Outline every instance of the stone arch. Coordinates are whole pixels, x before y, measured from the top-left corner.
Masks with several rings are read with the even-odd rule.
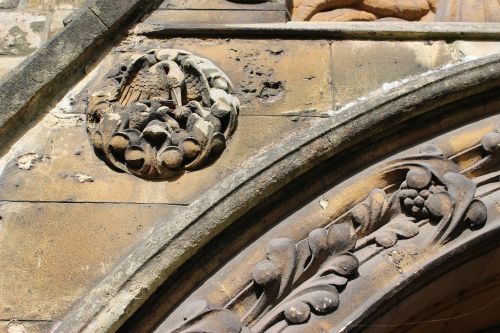
[[[482,124],[495,119],[498,109],[498,87],[500,83],[500,57],[493,56],[469,62],[423,76],[345,109],[330,123],[310,128],[291,137],[285,138],[281,143],[250,160],[244,167],[208,191],[191,204],[192,209],[184,211],[168,222],[161,225],[142,245],[138,247],[60,322],[55,327],[55,332],[82,331],[95,332],[116,330],[151,297],[158,288],[170,280],[215,237],[251,216],[261,216],[266,202],[283,202],[283,191],[293,189],[300,191],[299,183],[309,184],[322,173],[331,172],[332,162],[342,163],[355,160],[354,152],[359,151],[369,154],[365,149],[376,147],[379,140],[387,140],[392,143],[388,150],[374,151],[372,156],[361,162],[369,163],[428,138],[477,121],[481,122],[483,134],[493,131],[493,125]],[[304,207],[310,198],[364,167],[358,162],[343,167],[338,178],[332,175],[326,186],[306,194],[306,200],[298,201],[299,207]],[[498,229],[495,223],[487,223],[488,227],[470,234],[464,242],[472,248],[483,239],[498,236]],[[431,266],[468,247],[459,243],[452,246],[424,264]],[[279,224],[284,215],[276,214],[277,218],[264,222],[257,235]],[[244,243],[230,249],[225,260],[229,260],[248,245]],[[357,198],[359,203],[367,194],[366,187]],[[202,308],[203,313],[219,313],[211,309]],[[384,297],[392,295],[390,286]],[[475,112],[467,112],[467,108],[473,108]],[[436,126],[436,117],[441,121]],[[193,285],[203,280],[194,280]],[[450,148],[448,155],[455,152]]]

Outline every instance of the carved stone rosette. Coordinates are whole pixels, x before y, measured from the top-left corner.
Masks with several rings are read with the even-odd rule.
[[[130,60],[130,65],[119,64],[108,73],[101,89],[90,96],[87,108],[87,128],[92,143],[99,154],[112,166],[120,170],[129,172],[140,177],[151,179],[170,179],[180,175],[186,170],[196,170],[220,154],[225,149],[226,143],[236,128],[239,111],[239,103],[230,80],[218,67],[208,60],[185,51],[172,49],[156,49],[143,54],[134,55]]]
[[[333,313],[340,305],[339,295],[346,289],[349,282],[357,278],[359,267],[403,239],[412,239],[418,247],[440,247],[457,238],[467,229],[474,230],[482,228],[487,221],[488,213],[483,198],[492,193],[500,190],[500,170],[500,122],[491,133],[486,134],[478,144],[452,156],[445,156],[437,145],[429,144],[422,146],[419,153],[391,161],[382,170],[382,175],[397,181],[384,189],[374,188],[364,200],[355,205],[323,228],[312,230],[307,238],[297,242],[287,238],[272,239],[268,244],[266,257],[255,265],[249,283],[222,307],[213,307],[203,300],[185,305],[184,321],[167,331],[171,333],[204,332],[231,333],[268,333],[289,332],[290,328],[307,323],[312,316],[321,316]],[[460,169],[457,160],[474,150],[481,158],[468,167]],[[291,332],[303,332],[302,328]],[[241,312],[242,303],[246,310]]]

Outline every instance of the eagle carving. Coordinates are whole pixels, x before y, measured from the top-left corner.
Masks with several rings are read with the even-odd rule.
[[[225,149],[226,143],[236,128],[239,111],[239,103],[232,84],[229,79],[218,67],[208,60],[185,51],[170,49],[157,49],[132,57],[128,65],[119,64],[109,72],[101,89],[90,96],[87,107],[87,129],[95,149],[106,162],[115,168],[147,179],[167,179],[177,177],[185,171],[197,169],[218,156]]]

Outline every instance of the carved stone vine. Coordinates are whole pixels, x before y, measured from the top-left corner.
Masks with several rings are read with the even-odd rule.
[[[90,96],[87,108],[87,127],[90,138],[96,150],[109,164],[117,169],[130,172],[140,177],[154,179],[168,179],[180,175],[184,170],[196,170],[223,152],[229,138],[236,128],[239,111],[239,103],[229,78],[216,66],[210,61],[182,50],[166,49],[157,49],[133,56],[128,65],[119,64],[109,72],[101,89]]]
[[[296,243],[288,238],[273,239],[268,245],[266,257],[254,266],[251,283],[222,308],[211,308],[204,300],[185,307],[190,311],[184,322],[169,332],[175,333],[190,332],[278,333],[293,325],[306,323],[312,315],[319,316],[333,313],[339,305],[339,296],[350,280],[356,278],[358,267],[369,259],[360,262],[356,256],[356,252],[370,245],[376,245],[376,253],[393,246],[401,239],[410,239],[418,235],[421,227],[430,224],[432,231],[429,235],[421,235],[418,241],[420,246],[441,246],[457,237],[466,229],[476,230],[484,226],[487,219],[487,209],[481,198],[484,194],[476,194],[479,185],[499,183],[500,172],[490,170],[498,167],[500,147],[500,124],[496,124],[495,130],[483,137],[479,144],[470,148],[480,151],[482,158],[463,170],[450,158],[445,156],[436,145],[424,145],[418,154],[392,161],[382,172],[387,175],[401,174],[403,177],[390,194],[382,189],[373,189],[365,199],[325,227],[311,231],[308,237]],[[254,293],[257,299],[241,318],[229,309],[247,293]],[[465,175],[480,169],[486,170],[487,174],[470,178]],[[496,184],[493,191],[500,190],[500,185]]]

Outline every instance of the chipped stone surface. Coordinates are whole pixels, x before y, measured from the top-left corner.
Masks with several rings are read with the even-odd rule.
[[[89,182],[93,182],[94,180],[95,179],[91,176],[84,174],[81,173],[77,173],[72,176],[79,181],[81,183]]]
[[[25,326],[22,324],[13,324],[9,326],[8,333],[28,333]]]
[[[301,145],[292,140],[281,139],[279,155],[275,155],[271,145],[263,148],[265,153],[238,170],[236,173],[220,182],[217,186],[204,194],[190,209],[190,215],[178,217],[185,224],[187,232],[181,235],[189,241],[189,247],[183,252],[189,255],[197,243],[192,237],[204,240],[212,229],[216,232],[225,226],[228,220],[228,212],[235,219],[249,212],[247,205],[253,205],[268,199],[270,191],[278,189],[281,184],[285,184],[290,180],[289,176],[301,175],[307,166],[315,166],[310,161],[325,160],[352,147],[353,141],[376,140],[367,129],[376,128],[382,131],[398,124],[414,110],[413,116],[419,115],[425,117],[433,114],[430,108],[417,108],[423,103],[437,96],[447,101],[458,99],[469,89],[488,88],[487,84],[499,78],[493,71],[498,67],[498,58],[491,58],[468,65],[464,64],[459,67],[435,75],[427,80],[421,80],[405,87],[409,90],[401,90],[396,98],[395,94],[388,96],[383,94],[361,108],[352,110],[344,119],[355,119],[354,124],[348,121],[338,123],[329,119],[328,125],[318,126],[311,135],[299,132],[297,137]],[[165,272],[155,267],[146,272],[154,272],[146,277],[142,275],[135,280],[128,279],[124,282],[123,276],[111,276],[100,286],[104,288],[111,285],[120,287],[129,282],[126,289],[116,290],[116,298],[131,307],[139,305],[134,302],[136,296],[144,296],[144,290],[139,287],[162,282],[166,275],[159,277],[156,272]],[[71,322],[75,316],[82,316],[71,323],[76,326],[89,318],[94,318],[95,313],[90,313],[98,306],[100,316],[90,324],[90,328],[96,328],[119,319],[120,312],[113,302],[104,304],[105,308],[100,307],[101,301],[99,297],[103,289],[99,289],[88,304],[93,306],[97,302],[97,306],[89,310],[82,307],[69,315],[67,320]],[[154,246],[145,250],[155,255],[170,246],[171,237],[160,238],[165,234],[155,233]],[[177,245],[172,245],[171,252],[164,252],[161,260],[147,261],[153,265],[159,262],[165,268],[178,263],[178,257],[170,255],[178,251]],[[127,261],[120,269],[120,273],[142,267],[145,252],[141,247],[135,254],[138,261]],[[260,163],[274,161],[272,166],[266,165],[264,170],[260,168]],[[227,289],[216,290],[218,295],[223,294]],[[492,81],[481,80],[482,75],[487,76]],[[291,155],[289,159],[282,158],[285,152]],[[252,256],[252,260],[258,260],[264,256]],[[495,63],[490,67],[485,67],[488,62]],[[237,202],[225,201],[229,197]],[[387,127],[377,128],[377,123]],[[214,202],[220,203],[220,206],[214,206]],[[473,76],[479,72],[481,76]],[[258,118],[248,116],[243,118]],[[61,326],[65,328],[72,326]]]
[[[4,190],[0,195],[0,200],[50,201],[54,203],[3,203],[0,207],[1,222],[0,233],[0,267],[7,267],[0,275],[0,313],[5,318],[19,317],[49,321],[64,314],[73,302],[87,293],[96,282],[109,273],[111,268],[149,233],[158,221],[172,217],[174,208],[153,203],[174,203],[187,204],[238,169],[254,155],[268,149],[291,133],[318,123],[332,121],[308,115],[328,116],[332,105],[331,84],[337,90],[339,104],[361,93],[380,86],[388,88],[403,77],[438,67],[450,59],[448,52],[439,41],[428,47],[419,44],[395,43],[378,44],[364,54],[361,47],[348,48],[343,52],[330,52],[329,41],[282,41],[174,39],[157,43],[191,50],[216,62],[234,81],[240,97],[245,99],[239,127],[220,160],[203,170],[186,174],[172,182],[147,182],[113,170],[95,156],[85,132],[84,116],[75,106],[76,96],[67,96],[13,146],[11,151],[0,159],[0,184]],[[62,17],[76,1],[27,1],[32,8],[53,2]],[[485,44],[484,49],[460,47],[465,56],[478,57],[489,48]],[[63,26],[50,20],[50,33],[54,33]],[[47,331],[48,324],[44,330],[22,323],[29,332]],[[335,62],[337,72],[331,75],[331,61]],[[363,71],[367,81],[357,80]],[[319,202],[324,210],[329,202]],[[392,66],[388,61],[400,61]],[[145,227],[141,220],[151,223]],[[353,64],[364,66],[358,69]]]
[[[240,167],[243,162],[283,136],[326,119],[321,118],[300,118],[294,122],[288,117],[240,117],[239,127],[229,142],[225,151],[213,165],[194,172],[189,172],[172,181],[154,182],[146,181],[129,174],[118,172],[112,169],[96,156],[88,139],[83,122],[76,122],[72,119],[58,119],[49,114],[42,123],[24,138],[18,141],[14,147],[15,152],[18,145],[20,153],[11,153],[0,159],[0,166],[4,164],[4,170],[0,177],[0,185],[5,190],[0,193],[0,200],[89,201],[186,204]],[[40,155],[50,156],[50,160],[37,163],[36,167],[29,170],[20,170],[15,163],[17,154],[25,153],[28,147]],[[76,174],[87,175],[93,178],[93,182],[86,181],[83,187],[80,181],[86,179]]]
[[[320,199],[319,203],[322,209],[325,210],[328,206],[329,202],[328,204],[328,200],[324,199]]]
[[[466,58],[470,59],[473,57],[477,58],[496,54],[500,52],[500,42],[495,42],[473,41],[456,41],[450,45],[450,50],[456,50],[458,55],[459,60],[463,60]]]
[[[17,165],[19,169],[26,170],[30,170],[36,160],[40,159],[40,155],[33,153],[28,153],[18,157],[17,161]]]
[[[8,333],[28,333],[27,329],[26,329],[25,325],[17,323],[12,323],[14,324],[9,325],[8,329]]]

